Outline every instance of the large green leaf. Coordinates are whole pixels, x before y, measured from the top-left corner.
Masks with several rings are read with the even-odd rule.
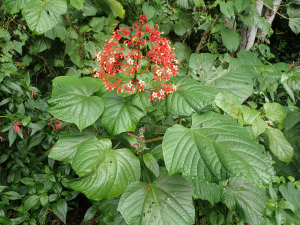
[[[12,14],[18,13],[25,5],[26,3],[30,1],[31,0],[4,0],[4,3],[9,13]]]
[[[149,20],[150,19],[155,15],[156,8],[155,10],[155,7],[152,5],[150,5],[146,3],[144,3],[142,8],[143,12]]]
[[[39,34],[41,34],[53,28],[59,21],[59,16],[67,12],[67,2],[64,0],[50,0],[46,1],[36,0],[30,0],[25,6],[22,12],[23,15],[30,29],[38,33]]]
[[[233,29],[231,29],[225,28],[221,30],[221,33],[222,41],[226,48],[232,53],[234,53],[237,49],[239,45],[239,36],[235,30]]]
[[[201,54],[192,54],[190,58],[190,62],[189,66],[191,70],[191,75],[193,78],[201,80],[204,86],[212,87],[216,91],[225,94],[232,94],[238,97],[241,103],[248,98],[253,92],[253,88],[252,73],[246,68],[241,60],[232,58],[227,54],[221,56],[217,56],[212,54],[206,53]]]
[[[55,146],[50,152],[49,157],[59,161],[65,161],[71,163],[72,163],[74,156],[76,153],[79,146],[86,141],[88,142],[93,139],[93,135],[91,134],[79,134],[75,135],[65,135],[61,136]]]
[[[190,224],[194,224],[194,220],[195,212],[192,200],[192,196],[193,188],[181,175],[177,174],[170,177],[168,176],[167,172],[163,172],[153,183],[149,184],[138,181],[128,185],[119,202],[118,209],[121,213],[128,224],[146,224],[167,225],[172,224],[177,225]]]
[[[197,178],[202,181],[217,182],[221,180],[225,180],[233,176],[249,180],[255,185],[259,185],[263,183],[269,183],[273,177],[271,156],[264,152],[264,147],[253,140],[245,128],[238,124],[233,122],[230,118],[213,112],[209,112],[199,116],[193,116],[193,125],[191,129],[185,127],[180,125],[175,125],[167,130],[164,137],[162,147],[166,166],[170,174],[179,172],[189,176]]]
[[[165,105],[167,114],[178,114],[184,116],[190,116],[194,112],[200,113],[203,108],[210,105],[214,105],[213,99],[216,94],[210,87],[205,87],[199,82],[193,79],[181,78],[174,78],[170,81],[179,88],[171,94],[166,97],[166,103]]]
[[[290,18],[289,21],[289,25],[292,31],[297,35],[299,32],[300,34],[300,5],[298,4],[293,4],[293,3],[288,5],[287,12]]]
[[[118,135],[123,132],[130,131],[134,132],[137,124],[141,118],[147,114],[137,107],[131,104],[130,98],[126,98],[126,100],[119,96],[114,92],[105,92],[102,96],[105,105],[105,109],[101,117],[101,121],[103,125],[112,136]]]
[[[222,186],[219,185],[214,183],[210,183],[198,180],[199,179],[193,179],[187,176],[185,178],[190,182],[195,189],[193,194],[195,198],[199,198],[202,199],[207,200],[213,205],[219,202],[221,198],[221,194]]]
[[[104,109],[104,104],[101,98],[97,96],[92,96],[93,93],[99,90],[100,86],[94,79],[90,78],[82,78],[67,76],[63,77],[58,77],[53,80],[53,89],[51,97],[49,101],[51,103],[55,103],[56,105],[48,109],[49,112],[56,117],[67,122],[75,123],[79,128],[81,130],[88,126],[92,124],[99,118],[102,113]]]
[[[269,146],[273,154],[280,160],[284,162],[290,162],[292,159],[294,150],[290,143],[287,141],[283,134],[279,129],[275,129],[271,127],[268,127],[265,132],[268,136],[269,138]]]
[[[95,136],[87,141],[83,142],[77,149],[74,155],[72,163],[73,168],[79,176],[79,178],[73,179],[68,182],[69,187],[77,191],[84,193],[89,199],[98,200],[105,198],[115,197],[123,193],[127,185],[140,179],[140,163],[137,157],[128,149],[121,149],[113,150],[109,139],[102,139],[98,140]]]
[[[287,81],[287,85],[293,90],[296,91],[300,91],[300,72],[291,72],[291,76],[289,77]],[[299,23],[300,25],[300,22]]]
[[[237,214],[237,215],[248,223],[255,224],[260,224],[264,221],[263,216],[264,209],[266,204],[266,198],[265,189],[261,188],[254,187],[250,182],[239,178],[230,178],[227,188],[222,191],[221,201],[226,204],[230,211],[234,210]]]
[[[95,0],[96,2],[103,11],[107,14],[111,16],[115,17],[119,16],[120,18],[124,18],[125,11],[122,6],[121,3],[116,0]]]

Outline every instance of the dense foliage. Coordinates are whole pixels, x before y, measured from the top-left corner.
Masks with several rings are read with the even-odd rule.
[[[282,2],[276,17],[286,21],[272,25],[257,12],[258,1],[245,0],[205,2],[201,0],[69,0],[5,0],[0,3],[0,188],[0,224],[77,224],[93,219],[93,223],[113,224],[300,224],[300,125],[299,98],[300,84],[299,43],[296,36],[300,31],[300,0]],[[256,42],[249,52],[240,47],[245,26],[259,29]],[[262,1],[265,8],[277,7],[271,1]],[[275,35],[283,30],[290,35]]]

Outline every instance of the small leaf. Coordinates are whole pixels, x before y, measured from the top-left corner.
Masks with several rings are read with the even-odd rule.
[[[61,220],[62,221],[66,224],[67,208],[67,203],[64,199],[60,199],[57,203],[53,203],[52,205],[52,209],[55,215],[59,217]]]
[[[28,198],[27,199],[24,204],[23,209],[23,211],[28,211],[32,207],[39,202],[40,198],[41,197],[37,195],[33,195]]]
[[[279,123],[283,121],[286,116],[286,112],[282,106],[278,103],[265,103],[263,106],[266,113],[266,116],[273,122]]]
[[[5,192],[1,194],[4,195],[8,196],[10,200],[15,200],[22,199],[22,198],[19,193],[18,193],[14,191],[7,191],[9,192]]]
[[[287,141],[283,134],[279,129],[275,129],[271,127],[267,127],[269,128],[264,132],[268,135],[269,139],[269,146],[273,154],[280,160],[284,162],[290,162],[292,159],[294,150],[290,143]]]
[[[233,1],[227,1],[229,2],[224,3],[226,2],[221,2],[219,3],[221,11],[226,17],[230,19],[233,15],[234,14],[235,6]]]
[[[49,201],[48,196],[46,193],[43,193],[40,197],[40,201],[43,207],[46,207]]]
[[[97,206],[91,206],[86,212],[84,216],[84,218],[83,223],[90,220],[91,219],[95,216],[96,212],[100,211],[99,210]]]
[[[96,0],[96,2],[103,11],[107,14],[111,16],[115,17],[119,16],[120,18],[124,18],[125,11],[122,6],[121,3],[116,0]]]
[[[233,29],[231,29],[225,28],[221,30],[221,33],[222,41],[226,48],[232,53],[234,53],[237,49],[239,45],[239,36],[235,30]]]
[[[293,205],[296,211],[300,209],[300,193],[292,182],[288,182],[288,183],[281,184],[279,187],[279,190],[284,198],[284,199],[293,204]]]
[[[156,11],[154,6],[153,5],[149,5],[146,3],[144,3],[142,9],[143,12],[149,20],[155,15],[155,11]]]
[[[77,9],[80,10],[84,9],[83,8],[83,7],[85,0],[70,0],[70,5],[71,5]]]
[[[281,200],[278,204],[279,207],[283,209],[289,209],[295,213],[295,209],[293,205],[292,203],[291,205],[291,203],[287,201]]]
[[[240,13],[248,7],[251,2],[251,0],[236,0],[235,2],[235,6],[238,13]]]
[[[147,153],[143,155],[143,160],[148,169],[157,177],[159,176],[159,166],[156,160],[152,154],[148,153]]]
[[[265,132],[265,131],[268,127],[267,123],[261,118],[256,118],[253,123],[252,125],[252,129],[255,136],[256,137],[257,137],[264,132]]]
[[[8,217],[1,215],[0,216],[0,223],[5,224],[11,224],[12,222]]]

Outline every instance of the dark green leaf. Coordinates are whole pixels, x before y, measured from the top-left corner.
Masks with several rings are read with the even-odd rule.
[[[235,2],[235,6],[238,13],[240,13],[248,7],[251,2],[251,0],[236,0]]]
[[[27,211],[29,210],[36,204],[40,201],[40,196],[36,195],[33,195],[28,198],[27,199],[24,204],[23,209],[23,211]]]
[[[124,18],[125,11],[120,3],[116,0],[95,0],[96,2],[105,13],[111,16],[115,17],[119,16],[120,18]]]
[[[84,218],[83,222],[89,221],[91,219],[95,216],[96,212],[100,211],[99,210],[97,206],[91,206],[86,212],[84,216]]]
[[[148,169],[157,177],[159,176],[159,166],[156,160],[152,154],[148,153],[147,153],[143,155],[143,160]]]
[[[144,3],[142,8],[143,12],[146,16],[149,20],[150,19],[155,15],[155,11],[156,11],[154,6],[152,5],[150,5],[146,3]]]
[[[53,203],[52,205],[52,209],[55,215],[59,217],[61,220],[62,221],[66,224],[67,210],[67,203],[64,199],[60,199],[57,203]]]
[[[231,29],[225,28],[221,30],[221,35],[223,43],[228,50],[232,53],[234,53],[237,49],[239,45],[239,36],[235,30],[233,29]]]
[[[172,224],[176,225],[189,224],[194,224],[195,210],[192,201],[192,196],[193,188],[181,175],[177,174],[170,177],[166,171],[165,171],[151,184],[144,183],[139,181],[132,183],[127,187],[119,202],[118,209],[121,213],[128,224]]]

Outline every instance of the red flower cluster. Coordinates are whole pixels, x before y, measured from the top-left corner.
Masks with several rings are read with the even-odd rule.
[[[55,130],[57,130],[61,128],[62,122],[58,119],[53,117],[48,120],[47,119],[48,123],[49,121],[48,126],[50,126]]]
[[[137,89],[138,92],[148,90],[151,92],[149,100],[162,100],[167,94],[171,93],[178,88],[172,84],[165,83],[172,77],[170,76],[177,76],[178,62],[175,58],[173,48],[170,47],[170,41],[165,38],[160,37],[161,33],[154,28],[147,25],[148,21],[147,17],[141,14],[139,22],[135,24],[131,27],[123,28],[116,30],[110,40],[106,40],[108,43],[104,46],[103,53],[98,52],[96,60],[100,61],[100,67],[95,70],[95,77],[99,77],[105,85],[106,89],[110,91],[115,89],[118,93],[126,91],[133,94],[134,94]],[[153,84],[146,85],[146,81],[141,78],[145,74],[149,75],[150,81],[154,80]],[[158,24],[154,25],[158,28]]]
[[[20,132],[20,128],[19,125],[22,125],[22,121],[16,120],[17,121],[13,121],[13,127],[15,132],[18,133]]]

